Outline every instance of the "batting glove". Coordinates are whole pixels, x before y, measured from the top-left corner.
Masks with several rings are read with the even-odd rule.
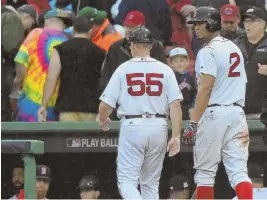
[[[182,143],[183,144],[191,146],[194,146],[195,144],[195,139],[197,131],[197,127],[198,123],[193,121],[189,121],[188,123],[188,127],[185,129],[181,139]]]

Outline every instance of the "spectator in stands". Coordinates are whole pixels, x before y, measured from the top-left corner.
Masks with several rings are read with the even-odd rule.
[[[238,37],[244,34],[244,30],[239,27],[239,25],[241,18],[240,14],[239,9],[237,6],[229,4],[225,4],[220,10],[222,26],[221,36],[233,41],[234,40]]]
[[[22,21],[24,20],[21,20],[20,16],[16,10],[13,7],[9,6],[2,6],[1,9],[1,31],[2,29],[1,39],[2,45],[1,43],[2,49],[2,51],[7,52],[7,53],[18,48],[21,43],[24,39],[25,37],[24,32],[24,28],[23,24],[27,23]]]
[[[267,19],[266,13],[260,8],[253,7],[253,8],[247,10],[244,16],[244,23],[246,34],[236,40],[235,41],[241,50],[243,54],[245,61],[245,65],[248,79],[246,95],[245,112],[247,114],[247,119],[259,119],[260,113],[262,112],[262,108],[267,101],[267,47],[267,34],[265,31]]]
[[[9,5],[10,5],[17,9],[19,7],[26,4],[33,4],[40,9],[40,10],[39,14],[40,13],[46,10],[50,9],[50,7],[48,3],[48,0],[6,0],[6,4]]]
[[[17,199],[19,193],[22,188],[23,190],[24,182],[24,166],[17,166],[13,168],[12,175],[13,190],[15,194],[9,199]]]
[[[177,175],[173,177],[172,177],[170,181],[170,195],[169,199],[189,199],[190,190],[189,188],[188,181],[187,181],[185,176],[183,175]]]
[[[36,168],[36,187],[37,199],[40,200],[47,200],[46,196],[48,191],[51,179],[51,171],[49,167],[45,165],[37,165]],[[19,194],[17,199],[25,199],[24,196],[24,190],[22,189]]]
[[[23,5],[17,9],[17,13],[18,12],[23,24],[25,30],[26,36],[35,26],[36,28],[38,18],[38,14],[39,10],[35,5]]]
[[[82,200],[91,199],[98,199],[100,195],[99,182],[98,178],[94,176],[88,175],[86,176],[85,176],[80,180],[79,184],[80,196]]]
[[[262,166],[258,164],[254,163],[249,163],[248,166],[248,174],[252,182],[253,190],[253,200],[260,199],[266,199],[267,197],[267,190],[266,186],[265,189],[263,184],[264,180],[264,170]],[[236,197],[232,200],[237,200],[238,198]]]
[[[125,38],[120,40],[113,44],[108,52],[108,53],[103,64],[103,66],[100,85],[100,90],[102,91],[106,86],[115,70],[123,63],[127,61],[132,58],[128,40],[129,35],[130,31],[137,27],[144,26],[145,24],[145,17],[142,12],[136,11],[132,11],[130,12],[129,12],[124,20],[123,24],[125,31]],[[164,53],[164,48],[161,42],[157,41],[155,41],[152,48],[151,52],[151,56],[156,59],[162,62],[166,63],[166,61]]]
[[[134,10],[143,13],[146,19],[146,28],[148,28],[155,36],[157,40],[161,40],[164,44],[170,43],[172,32],[172,25],[171,21],[169,8],[168,4],[166,0],[124,0],[120,3],[119,7],[119,11],[117,16],[115,19],[115,23],[118,24],[122,24],[128,13],[129,12]]]
[[[68,8],[66,9],[72,10],[72,0],[49,0],[49,4],[52,9],[59,8],[59,9],[63,9]]]
[[[54,110],[59,113],[59,121],[95,121],[98,111],[98,106],[99,102],[98,99],[99,95],[97,91],[99,86],[99,82],[102,64],[105,56],[105,51],[96,46],[89,40],[93,26],[93,23],[85,16],[80,16],[74,20],[74,38],[56,46],[52,53],[47,77],[44,90],[42,105],[38,112],[39,121],[46,121],[47,111],[47,106],[57,85],[57,82],[60,78],[60,84],[58,96]]]
[[[254,7],[258,7],[264,9],[265,7],[265,0],[230,0],[231,4],[238,6],[240,9],[241,16],[243,16],[244,13],[250,8]]]
[[[21,6],[27,4],[27,0],[6,0],[6,4],[4,5],[9,5],[15,8],[16,9]],[[3,5],[5,4],[0,4]]]
[[[170,7],[172,23],[173,30],[171,39],[172,45],[177,46],[175,47],[180,47],[184,48],[188,50],[190,65],[188,69],[187,70],[191,73],[194,69],[194,59],[193,52],[191,48],[192,36],[192,25],[187,25],[187,23],[186,22],[190,20],[196,8],[192,5],[191,4],[191,0],[168,0],[169,5]]]
[[[91,33],[91,39],[94,44],[107,52],[112,44],[122,38],[121,36],[115,29],[112,25],[107,18],[107,14],[105,11],[97,10],[96,8],[88,7],[84,7],[79,13],[80,16],[85,16],[93,23],[93,27]]]
[[[50,10],[46,10],[48,11],[44,11],[39,15],[38,20],[38,25],[40,28],[44,28],[45,24],[45,19],[44,18],[45,14]]]
[[[12,121],[12,109],[10,103],[9,97],[14,79],[14,75],[15,67],[14,58],[18,50],[20,45],[25,37],[23,24],[16,10],[11,6],[2,6],[1,9],[1,51],[1,65],[2,63],[1,70],[1,78],[2,76],[1,85],[1,95],[2,99],[1,104],[2,109],[1,110],[1,121]]]
[[[72,24],[72,17],[71,13],[61,10],[49,10],[45,16],[45,20],[46,20],[44,29],[39,28],[35,29],[31,32],[23,43],[15,59],[17,66],[16,77],[14,81],[14,90],[19,91],[22,87],[22,93],[18,101],[19,106],[17,116],[17,121],[38,121],[37,112],[41,105],[43,93],[43,88],[46,78],[51,54],[51,50],[54,46],[59,44],[69,39],[63,31],[64,29]],[[48,103],[48,111],[47,120],[50,121],[55,120],[55,116],[53,110],[57,96],[57,90],[55,90],[51,99]]]
[[[196,7],[207,6],[213,7],[219,10],[224,4],[226,4],[230,3],[231,0],[192,0],[192,4]]]
[[[177,47],[177,48],[172,49],[169,54],[170,62],[170,64],[172,68],[175,73],[176,78],[179,85],[179,87],[182,92],[184,99],[181,103],[181,105],[183,116],[183,120],[189,120],[189,110],[192,106],[194,100],[197,93],[197,88],[196,83],[194,78],[186,71],[189,66],[189,58],[188,53],[186,49]]]

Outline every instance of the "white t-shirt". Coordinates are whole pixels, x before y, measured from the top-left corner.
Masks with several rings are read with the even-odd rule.
[[[116,108],[118,103],[118,109],[117,113],[119,117],[123,115],[139,115],[147,113],[152,114],[163,114],[168,115],[170,103],[175,100],[182,100],[183,98],[174,73],[172,69],[168,66],[152,58],[142,58],[134,58],[126,62],[119,66],[112,76],[106,88],[99,99],[114,108]]]
[[[195,70],[198,83],[202,74],[207,74],[212,76],[216,78],[209,102],[209,105],[214,104],[226,105],[230,105],[237,102],[244,106],[245,93],[246,89],[247,77],[245,69],[243,56],[239,48],[231,41],[220,36],[217,36],[210,41],[205,47],[200,50],[197,56]]]
[[[267,199],[267,188],[253,188],[253,199]],[[233,200],[238,200],[238,198],[236,197],[234,197]]]

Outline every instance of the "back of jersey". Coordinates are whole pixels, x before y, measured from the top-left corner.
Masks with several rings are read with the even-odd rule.
[[[200,79],[201,74],[208,74],[213,76],[216,78],[214,86],[210,98],[209,105],[213,104],[228,105],[238,102],[240,105],[244,106],[245,95],[247,78],[245,69],[244,65],[244,61],[242,53],[238,47],[232,42],[220,36],[218,36],[211,40],[208,45],[201,49],[197,56],[196,67],[197,78]]]
[[[118,111],[118,116],[123,115],[138,115],[147,113],[152,114],[167,114],[169,109],[169,105],[173,100],[178,99],[182,100],[182,95],[172,69],[168,66],[152,58],[134,58],[120,66],[113,76],[120,76],[120,91],[118,97],[118,101],[119,106]]]

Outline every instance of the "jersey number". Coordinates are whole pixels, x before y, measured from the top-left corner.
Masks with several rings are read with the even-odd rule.
[[[152,80],[152,78],[163,78],[163,74],[150,73],[146,74],[142,73],[134,73],[130,74],[127,74],[126,77],[127,81],[127,85],[131,87],[128,88],[128,93],[132,96],[141,96],[145,94],[146,93],[150,96],[159,96],[162,94],[163,84],[158,80]],[[141,78],[144,77],[146,78],[146,82],[144,82],[141,80],[132,80],[135,78]],[[134,91],[132,87],[133,86],[140,86],[140,90]],[[158,90],[157,91],[153,91],[151,90],[151,86],[157,86],[158,88]]]
[[[240,76],[240,72],[234,72],[234,71],[236,68],[240,63],[240,56],[235,52],[236,53],[231,53],[230,56],[230,62],[231,66],[229,72],[228,77],[238,77]],[[232,60],[235,59],[235,60],[233,63]]]

